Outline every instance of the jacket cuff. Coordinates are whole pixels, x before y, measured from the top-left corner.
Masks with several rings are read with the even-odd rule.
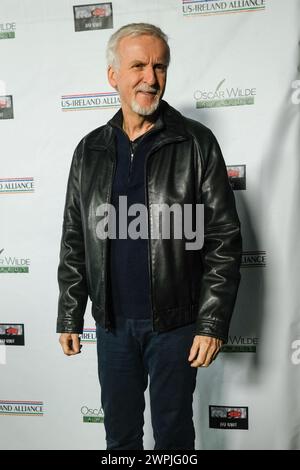
[[[228,337],[229,325],[225,324],[222,322],[218,321],[214,322],[208,321],[202,319],[198,319],[196,322],[196,334],[199,335],[208,336],[223,340],[224,344],[226,344],[228,340]]]
[[[72,321],[66,322],[62,322],[58,321],[57,323],[56,330],[57,333],[71,333],[82,334],[83,330],[83,323],[79,324],[76,322]]]

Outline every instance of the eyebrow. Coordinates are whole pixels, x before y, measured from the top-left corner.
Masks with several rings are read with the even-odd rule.
[[[139,59],[136,59],[132,61],[128,64],[130,65],[134,65],[139,64],[145,65],[148,64],[144,61]],[[163,61],[158,61],[153,64],[154,65],[162,65],[166,66],[167,65],[166,61],[161,60]]]

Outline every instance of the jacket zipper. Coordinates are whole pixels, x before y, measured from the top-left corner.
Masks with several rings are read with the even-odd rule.
[[[132,146],[131,142],[129,142],[130,148],[130,161],[128,177],[127,183],[129,184],[131,174],[132,170],[132,164],[134,156],[133,146]]]

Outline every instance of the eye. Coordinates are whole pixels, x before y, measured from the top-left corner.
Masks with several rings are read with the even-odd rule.
[[[159,70],[160,71],[165,72],[167,68],[168,67],[164,64],[156,64],[155,68]]]

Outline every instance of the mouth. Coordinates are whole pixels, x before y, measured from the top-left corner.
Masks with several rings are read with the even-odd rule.
[[[137,93],[141,93],[147,96],[154,96],[158,95],[159,90],[137,90]]]
[[[137,92],[138,95],[143,96],[146,98],[153,100],[158,98],[159,94],[158,96],[158,91],[152,92],[154,91],[143,91],[141,90]]]

